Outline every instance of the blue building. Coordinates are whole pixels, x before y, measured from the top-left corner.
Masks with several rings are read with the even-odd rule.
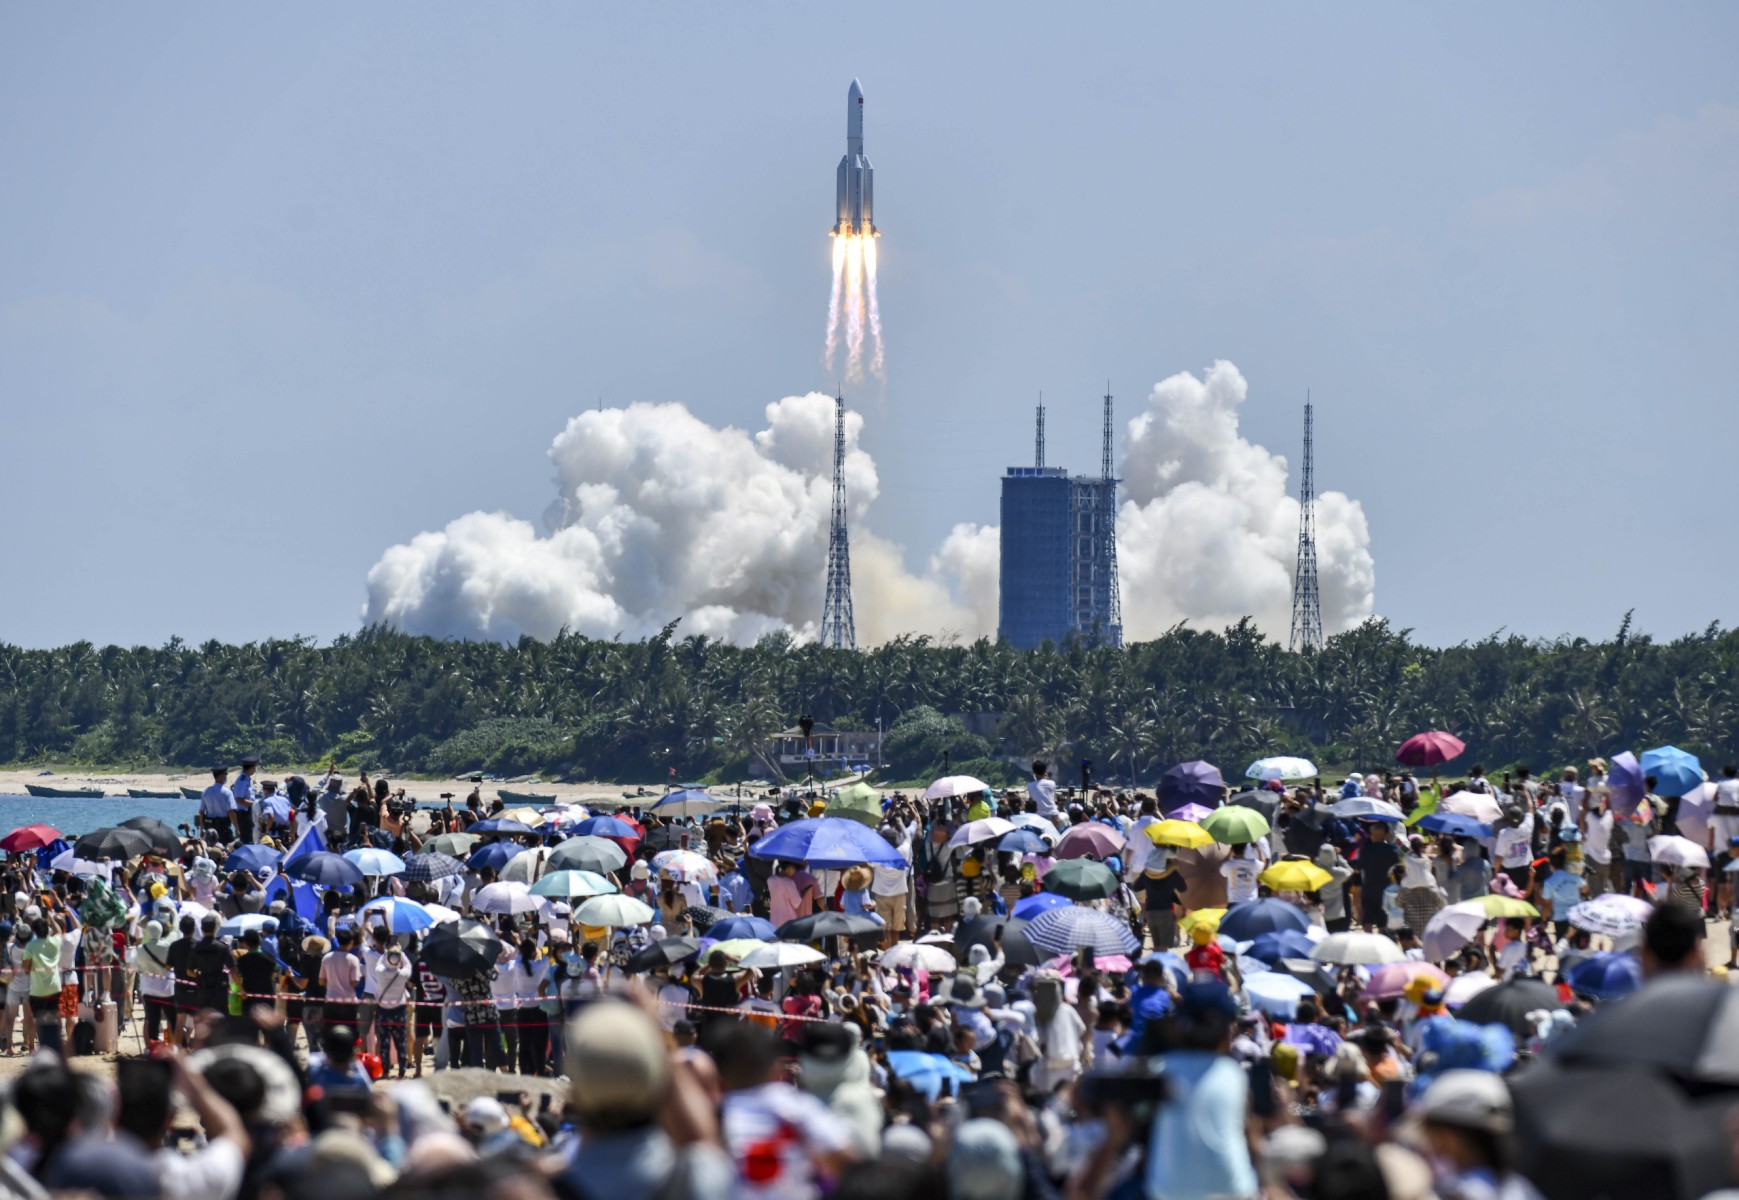
[[[1062,467],[1009,467],[1002,481],[999,601],[999,637],[1017,648],[1031,649],[1046,641],[1060,645],[1072,638],[1092,638],[1120,647],[1122,635],[1117,592],[1115,545],[1116,479],[1070,475]]]

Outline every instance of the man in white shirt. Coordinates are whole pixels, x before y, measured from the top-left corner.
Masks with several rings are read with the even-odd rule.
[[[1254,845],[1233,846],[1231,855],[1221,866],[1220,871],[1227,881],[1227,899],[1229,905],[1252,901],[1258,898],[1258,877],[1262,869],[1261,858]]]
[[[1588,866],[1585,872],[1590,897],[1621,887],[1622,883],[1612,878],[1612,856],[1610,843],[1613,818],[1602,804],[1600,811],[1591,813],[1586,818],[1584,833],[1583,852]]]
[[[720,1124],[726,1147],[739,1169],[732,1200],[815,1200],[820,1194],[820,1177],[838,1179],[857,1157],[851,1130],[820,1099],[774,1077],[780,1058],[779,1044],[769,1032],[745,1023],[720,1040],[714,1056],[724,1094]]]
[[[1027,785],[1029,796],[1034,804],[1037,815],[1054,822],[1058,815],[1055,782],[1048,777],[1048,764],[1042,760],[1037,760],[1032,763],[1033,778]]]
[[[1498,864],[1510,877],[1524,895],[1528,887],[1532,860],[1532,839],[1535,817],[1517,804],[1513,804],[1503,810],[1503,817],[1494,830],[1494,852],[1498,859]]]
[[[1715,786],[1716,793],[1710,822],[1712,835],[1711,850],[1721,850],[1728,846],[1732,838],[1739,835],[1739,766],[1729,764],[1723,767],[1722,778]]]
[[[1578,781],[1578,772],[1573,768],[1565,768],[1557,787],[1558,795],[1566,808],[1569,823],[1580,829],[1585,829],[1587,810],[1588,792]]]
[[[1145,796],[1140,803],[1139,814],[1127,834],[1127,845],[1125,849],[1125,877],[1131,881],[1139,879],[1142,875],[1154,846],[1144,831],[1159,822],[1156,801]]]
[[[908,927],[911,869],[906,867],[876,865],[873,870],[871,893],[876,913],[884,921],[883,949],[890,947],[899,941]],[[912,858],[912,835],[908,827],[885,823],[880,829],[882,837],[892,845],[909,864]]]

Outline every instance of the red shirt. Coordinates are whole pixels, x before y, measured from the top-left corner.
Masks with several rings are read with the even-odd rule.
[[[1224,949],[1216,942],[1210,942],[1206,945],[1193,947],[1185,954],[1185,961],[1193,972],[1207,972],[1225,983],[1224,964],[1226,955]]]

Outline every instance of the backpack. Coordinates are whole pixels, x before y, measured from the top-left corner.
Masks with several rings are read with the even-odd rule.
[[[78,1020],[75,1024],[72,1036],[72,1055],[81,1057],[94,1055],[96,1051],[96,1028],[93,1020],[87,1018]]]

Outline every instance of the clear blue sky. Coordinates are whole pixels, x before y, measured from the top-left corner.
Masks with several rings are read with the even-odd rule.
[[[536,518],[553,496],[545,448],[571,414],[598,401],[682,400],[708,421],[756,427],[767,401],[831,383],[820,367],[833,184],[848,80],[864,80],[880,228],[888,381],[859,398],[884,485],[873,523],[920,559],[957,520],[996,521],[998,473],[1031,455],[1030,406],[1046,392],[1053,463],[1097,463],[1096,396],[1107,376],[1129,412],[1157,379],[1227,357],[1251,380],[1245,434],[1291,456],[1306,387],[1319,403],[1318,483],[1361,499],[1371,522],[1379,612],[1438,643],[1509,630],[1608,636],[1633,605],[1642,628],[1664,636],[1735,618],[1732,526],[1739,485],[1739,9],[1730,4],[1015,6],[879,4],[860,18],[816,6],[302,5],[8,6],[0,16],[0,401],[4,406],[1,639],[28,644],[337,634],[355,628],[366,573],[385,547],[479,507]]]

